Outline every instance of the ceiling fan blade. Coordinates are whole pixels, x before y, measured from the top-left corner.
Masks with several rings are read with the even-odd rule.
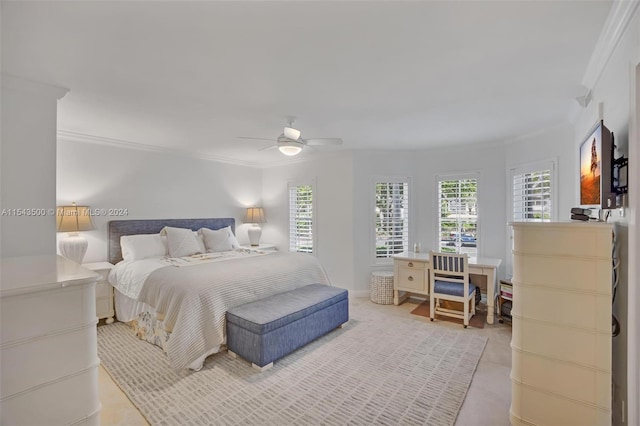
[[[268,146],[264,148],[259,149],[259,151],[264,151],[274,149],[278,147],[275,145],[271,145],[269,146]]]
[[[304,140],[306,144],[311,146],[326,145],[341,145],[343,142],[341,138],[313,138],[311,139],[304,139]]]
[[[252,140],[256,140],[265,141],[274,142],[274,139],[270,138],[270,139],[265,138],[247,137],[236,137],[239,139]]]

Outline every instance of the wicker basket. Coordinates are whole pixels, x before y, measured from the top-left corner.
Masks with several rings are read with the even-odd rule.
[[[390,271],[376,271],[372,273],[370,285],[371,283],[370,297],[371,301],[378,304],[393,304],[393,291],[394,273]]]

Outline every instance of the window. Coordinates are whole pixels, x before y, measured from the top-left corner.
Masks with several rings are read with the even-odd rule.
[[[507,205],[509,221],[520,222],[545,222],[557,220],[557,185],[555,159],[550,159],[526,164],[515,167],[509,169],[510,188],[508,190],[509,204]],[[510,227],[507,233],[507,244],[506,263],[507,276],[513,276],[513,261],[512,257],[513,241],[512,229]]]
[[[409,249],[409,184],[408,179],[388,179],[382,178],[375,181],[375,229],[374,233],[375,243],[375,261],[391,258],[394,254],[398,254]]]
[[[303,185],[289,184],[289,201],[290,223],[289,229],[290,241],[290,251],[296,252],[313,253],[314,249],[314,237],[313,232],[314,218],[313,185]]]
[[[514,169],[512,175],[512,217],[513,221],[524,222],[549,222],[552,218],[552,191],[551,184],[552,170],[547,169],[528,171]]]
[[[459,178],[447,177],[438,177],[438,205],[439,209],[438,228],[438,249],[442,252],[466,253],[472,256],[477,256],[478,234],[478,222],[477,193],[478,181],[476,175]]]

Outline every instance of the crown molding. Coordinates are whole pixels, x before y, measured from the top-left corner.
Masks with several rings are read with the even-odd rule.
[[[224,157],[215,156],[198,152],[156,146],[134,142],[104,137],[80,133],[78,132],[63,130],[58,130],[57,135],[58,139],[74,142],[102,145],[134,150],[152,152],[175,155],[200,159],[210,161],[250,167],[260,168],[262,166],[256,163],[236,160]]]
[[[5,73],[1,73],[0,77],[1,81],[1,86],[3,90],[12,90],[29,93],[41,96],[53,97],[58,100],[64,97],[69,90],[69,89],[33,80],[31,80]]]
[[[614,0],[610,11],[590,59],[581,83],[589,89],[593,89],[600,78],[609,60],[638,8],[640,4],[640,0]]]
[[[569,120],[559,122],[549,125],[543,128],[532,131],[503,141],[504,146],[507,146],[524,142],[528,142],[532,138],[537,138],[546,136],[546,134],[551,133],[555,133],[565,128],[571,129],[574,123]]]
[[[314,152],[308,155],[282,156],[282,159],[262,164],[258,167],[265,169],[278,168],[278,167],[289,166],[295,164],[299,164],[318,161],[330,158],[335,158],[351,152],[351,150],[335,150],[337,151],[323,152]],[[304,153],[304,149],[308,149],[308,147],[303,149]]]

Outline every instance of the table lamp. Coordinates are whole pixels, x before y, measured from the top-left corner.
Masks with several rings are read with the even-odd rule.
[[[82,231],[87,231],[95,229],[90,215],[89,206],[77,206],[75,202],[70,206],[59,206],[57,209],[57,232],[69,232],[68,238],[61,238],[58,247],[61,255],[79,264],[81,264],[86,252],[88,244],[87,240],[78,233]]]
[[[252,223],[253,225],[248,230],[248,234],[251,246],[259,246],[259,241],[262,233],[262,229],[258,224],[266,222],[264,214],[263,208],[257,207],[251,207],[247,209],[246,214],[244,220],[245,223]]]

